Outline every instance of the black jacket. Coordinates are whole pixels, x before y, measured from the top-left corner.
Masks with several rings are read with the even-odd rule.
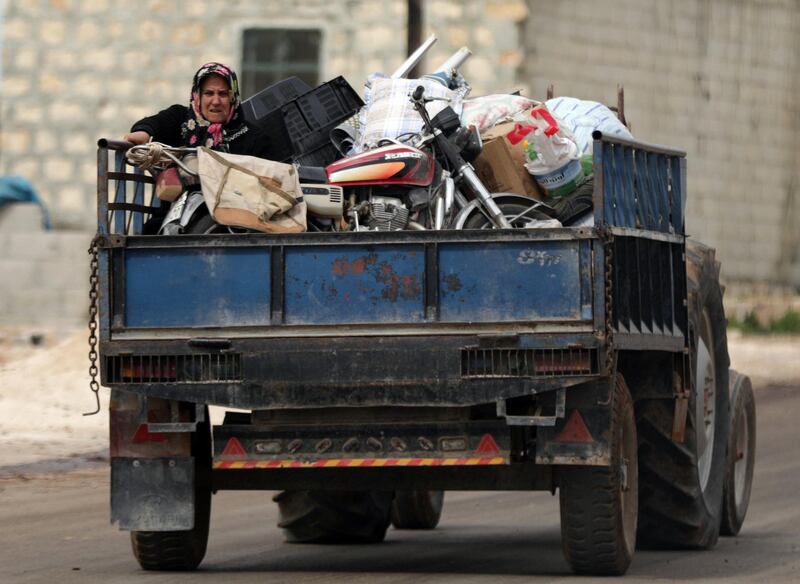
[[[136,122],[131,128],[131,132],[144,131],[151,135],[152,140],[176,147],[188,146],[183,140],[181,133],[181,126],[188,116],[188,107],[179,104],[175,104],[152,116],[146,117]],[[245,132],[237,132],[231,137],[224,138],[230,153],[248,155],[275,160],[274,151],[270,138],[263,132],[257,128],[245,123]]]

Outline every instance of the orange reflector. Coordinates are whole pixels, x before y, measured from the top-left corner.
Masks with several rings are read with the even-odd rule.
[[[240,441],[235,437],[231,437],[228,441],[224,449],[221,454],[221,456],[238,457],[245,457],[246,453]]]
[[[573,410],[563,429],[556,439],[556,442],[571,443],[592,443],[594,440],[578,410]]]
[[[490,434],[484,434],[478,446],[475,451],[475,453],[482,454],[500,454],[500,449],[496,442]]]

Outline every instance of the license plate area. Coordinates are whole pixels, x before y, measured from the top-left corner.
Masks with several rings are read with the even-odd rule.
[[[261,428],[250,425],[223,425],[214,428],[214,469],[320,468],[365,467],[385,468],[390,467],[504,465],[510,464],[511,441],[508,427],[501,421],[482,422],[390,425],[382,424],[354,426],[333,426],[302,428]]]

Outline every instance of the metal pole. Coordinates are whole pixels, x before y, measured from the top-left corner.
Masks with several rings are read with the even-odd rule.
[[[422,45],[423,23],[423,0],[407,0],[407,16],[408,20],[407,27],[407,55],[411,55],[418,46]],[[419,62],[408,75],[409,78],[420,78],[420,68]]]

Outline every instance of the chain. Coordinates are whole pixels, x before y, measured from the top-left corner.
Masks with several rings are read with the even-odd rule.
[[[598,230],[603,243],[604,253],[604,273],[605,295],[604,299],[605,305],[606,350],[605,361],[606,371],[612,374],[614,363],[614,341],[612,317],[613,317],[613,280],[612,273],[613,251],[613,236],[610,230],[607,226],[603,226]]]
[[[97,341],[98,285],[99,280],[98,275],[98,245],[101,237],[97,234],[92,240],[89,247],[88,252],[90,256],[90,276],[89,281],[90,285],[89,296],[89,319],[88,323],[89,333],[88,341],[90,349],[88,354],[90,363],[89,372],[91,379],[89,386],[94,395],[96,402],[96,407],[95,411],[84,413],[84,416],[94,415],[100,412],[99,390],[100,386],[97,380],[99,370],[97,364],[98,358]]]

